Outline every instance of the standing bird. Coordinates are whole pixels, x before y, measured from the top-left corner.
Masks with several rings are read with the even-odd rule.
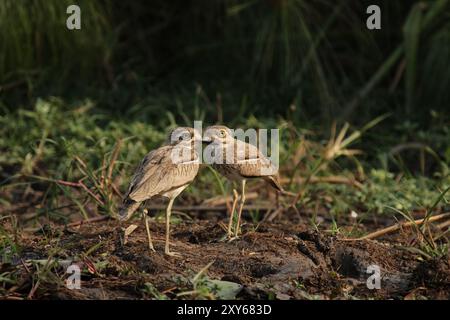
[[[277,174],[278,170],[269,158],[264,156],[260,150],[255,146],[240,140],[235,139],[232,132],[228,127],[220,125],[207,127],[202,141],[208,143],[213,154],[212,167],[229,180],[241,183],[241,198],[236,226],[234,230],[234,239],[238,236],[240,225],[242,212],[245,201],[245,190],[246,180],[252,178],[262,178],[278,191],[285,193],[277,178]],[[234,199],[227,231],[228,238],[232,238],[232,230],[233,214],[236,208],[237,200],[238,196],[236,191],[234,191]]]
[[[165,254],[172,256],[180,256],[178,253],[169,251],[170,225],[170,219],[172,206],[175,199],[194,179],[198,173],[199,165],[199,156],[197,152],[197,145],[201,143],[201,136],[199,132],[189,127],[178,127],[171,132],[165,145],[148,153],[142,161],[133,176],[129,187],[119,211],[119,219],[123,221],[128,219],[139,207],[141,203],[156,196],[161,196],[169,199],[166,211],[166,227]],[[148,238],[148,243],[150,251],[155,251],[152,241],[148,224],[147,209],[142,212]]]

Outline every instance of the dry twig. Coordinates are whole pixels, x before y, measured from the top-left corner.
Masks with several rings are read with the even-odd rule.
[[[426,220],[426,218],[422,218],[424,219],[418,219],[413,221],[409,221],[400,223],[381,229],[359,238],[351,239],[343,239],[346,241],[355,241],[371,239],[377,238],[381,236],[386,234],[391,233],[405,227],[409,227],[414,225],[419,225],[423,224]],[[445,213],[433,216],[428,219],[427,218],[427,222],[431,222],[440,220],[447,217],[450,217],[450,212],[446,213]]]

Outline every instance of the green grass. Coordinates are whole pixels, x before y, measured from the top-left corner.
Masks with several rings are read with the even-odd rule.
[[[29,204],[36,209],[30,221],[42,218],[67,223],[68,214],[75,212],[83,219],[96,214],[115,216],[120,198],[120,194],[124,192],[134,169],[145,154],[162,143],[166,135],[159,127],[142,122],[138,118],[120,119],[109,116],[96,107],[94,102],[87,100],[73,106],[60,99],[54,98],[47,100],[38,100],[33,110],[19,110],[0,116],[1,129],[0,144],[1,155],[0,160],[2,206],[6,208],[17,204],[15,200],[28,194],[38,194],[39,202]],[[280,149],[281,177],[290,177],[285,187],[292,192],[303,191],[298,203],[302,209],[314,211],[318,207],[325,209],[334,218],[346,217],[352,210],[366,218],[374,214],[392,214],[385,211],[386,205],[408,212],[431,207],[434,200],[450,183],[448,165],[439,151],[427,159],[427,173],[423,174],[410,168],[415,166],[414,162],[398,153],[395,159],[405,165],[389,169],[385,163],[377,160],[388,154],[391,146],[376,149],[377,154],[368,157],[364,142],[368,134],[383,124],[372,121],[371,125],[359,129],[346,126],[337,136],[310,132],[301,134],[289,120],[266,121],[251,118],[241,126],[253,125],[258,127],[271,126],[282,128]],[[181,199],[188,203],[198,203],[213,196],[231,194],[231,191],[221,178],[205,168]],[[307,182],[311,178],[320,179],[330,177],[361,181],[357,184],[342,184]],[[253,222],[257,223],[262,217],[256,211],[252,215]],[[448,204],[448,195],[437,206],[445,208]],[[385,141],[383,135],[377,140],[372,140],[376,146]],[[186,114],[185,125],[196,115]],[[307,179],[301,183],[295,182],[300,178]]]
[[[9,263],[20,254],[21,248],[19,239],[20,235],[20,230],[18,224],[17,217],[5,215],[0,217],[0,255],[2,263]],[[6,228],[3,226],[7,223],[9,224],[10,228]]]

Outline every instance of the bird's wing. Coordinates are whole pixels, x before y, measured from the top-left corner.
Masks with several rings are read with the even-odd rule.
[[[236,140],[236,164],[239,168],[240,174],[245,177],[249,177],[270,176],[276,174],[278,170],[274,165],[271,160],[264,156],[257,147],[251,144],[238,140]]]
[[[255,160],[259,158],[260,158],[261,154],[258,148],[255,146],[249,143],[239,140],[235,139],[235,156],[237,161]]]
[[[153,151],[147,154],[136,171],[132,179],[127,196],[135,201],[144,201],[156,195],[160,195],[166,192],[189,183],[194,179],[198,171],[198,162],[193,159],[189,162],[177,164],[172,161],[172,146],[164,146]]]

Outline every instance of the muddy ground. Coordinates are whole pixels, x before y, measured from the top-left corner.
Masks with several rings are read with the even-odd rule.
[[[217,287],[204,291],[192,279],[211,262],[212,264],[201,274],[209,279],[228,281],[234,284],[234,296],[241,299],[450,299],[450,267],[448,257],[438,259],[424,260],[416,253],[405,249],[408,236],[406,229],[400,234],[375,240],[348,241],[341,235],[335,236],[326,231],[315,231],[307,221],[292,224],[287,217],[272,223],[262,223],[256,226],[249,222],[243,226],[243,234],[239,239],[229,242],[223,240],[224,230],[218,220],[208,219],[179,220],[172,228],[172,249],[182,254],[183,258],[164,256],[164,221],[152,221],[151,229],[157,253],[148,253],[145,229],[138,219],[121,225],[115,220],[100,221],[73,227],[47,226],[33,233],[23,233],[19,236],[20,247],[9,262],[1,265],[0,274],[14,278],[15,282],[3,282],[3,298],[14,299],[28,298],[39,299],[143,299],[206,298],[214,296]],[[81,289],[70,290],[65,285],[67,264],[75,263],[82,268]],[[373,274],[366,269],[372,265],[380,266],[380,289],[368,289],[367,279]],[[139,226],[128,238],[127,243],[123,245],[123,229],[132,223]],[[370,283],[377,285],[372,277]]]

